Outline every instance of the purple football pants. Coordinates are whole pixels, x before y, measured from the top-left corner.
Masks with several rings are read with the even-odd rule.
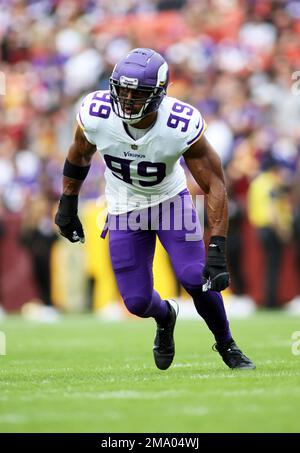
[[[205,321],[212,332],[217,342],[221,343],[230,340],[231,335],[221,294],[213,291],[202,292],[202,273],[205,261],[205,250],[201,235],[200,223],[188,191],[184,190],[175,197],[154,207],[119,215],[109,215],[108,220],[110,255],[113,268],[121,295],[128,310],[135,315],[143,318],[152,317],[162,325],[168,316],[168,305],[153,288],[153,276],[152,267],[156,240],[157,236],[170,257],[174,271],[180,283],[192,297],[197,311]]]

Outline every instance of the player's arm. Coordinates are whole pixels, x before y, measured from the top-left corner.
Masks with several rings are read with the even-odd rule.
[[[228,213],[227,196],[223,171],[219,157],[207,140],[204,135],[200,139],[191,146],[184,154],[186,164],[198,184],[207,196],[207,210],[208,220],[212,236],[221,236],[225,238],[227,234],[228,224]]]
[[[78,210],[78,195],[83,182],[87,175],[91,164],[92,157],[96,150],[96,146],[90,143],[86,138],[80,127],[77,127],[73,143],[70,147],[68,153],[64,166],[63,173],[63,193],[60,199],[58,210],[55,218],[55,222],[59,227],[60,233],[72,242],[84,242],[84,234],[82,226],[77,214]]]
[[[203,274],[207,282],[203,289],[210,289],[220,291],[226,288],[229,284],[229,276],[226,263],[226,240],[228,225],[228,204],[224,176],[220,160],[217,154],[203,135],[199,140],[192,145],[184,154],[186,164],[196,181],[207,196],[207,210],[208,220],[211,231],[211,237],[208,252],[207,262],[203,272]]]

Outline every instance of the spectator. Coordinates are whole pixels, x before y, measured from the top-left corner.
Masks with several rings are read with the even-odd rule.
[[[249,219],[258,232],[258,236],[261,242],[265,257],[265,262],[266,274],[262,277],[265,284],[263,305],[267,308],[279,308],[278,295],[278,284],[281,259],[284,245],[291,239],[292,229],[292,212],[289,194],[289,186],[286,185],[282,175],[282,169],[277,161],[271,155],[264,163],[263,170],[251,183],[249,189]]]
[[[46,198],[42,196],[36,196],[31,199],[28,204],[24,213],[23,222],[21,228],[21,234],[20,236],[21,242],[27,249],[31,257],[34,276],[39,290],[41,299],[44,304],[48,306],[52,306],[51,291],[51,250],[53,245],[57,238],[53,225],[51,217],[51,206]]]

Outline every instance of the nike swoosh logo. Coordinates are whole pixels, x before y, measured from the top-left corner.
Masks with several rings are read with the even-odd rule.
[[[196,124],[196,129],[198,129],[200,125],[200,118],[199,121],[197,125]]]

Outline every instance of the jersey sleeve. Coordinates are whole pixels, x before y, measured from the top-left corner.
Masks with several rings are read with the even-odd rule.
[[[79,125],[88,141],[95,146],[95,135],[97,131],[100,126],[100,121],[98,116],[94,114],[94,106],[98,100],[97,101],[97,96],[99,92],[96,91],[88,94],[83,100],[81,104],[78,112],[76,118],[78,125]]]
[[[206,123],[204,119],[198,109],[194,108],[193,109],[193,113],[189,122],[189,125],[185,136],[182,145],[182,153],[183,153],[191,146],[202,137],[207,127]]]
[[[167,131],[168,129],[170,140],[174,145],[177,151],[178,156],[182,155],[188,148],[201,138],[207,127],[204,119],[198,109],[191,105],[171,97],[167,97],[164,104],[165,110]]]

